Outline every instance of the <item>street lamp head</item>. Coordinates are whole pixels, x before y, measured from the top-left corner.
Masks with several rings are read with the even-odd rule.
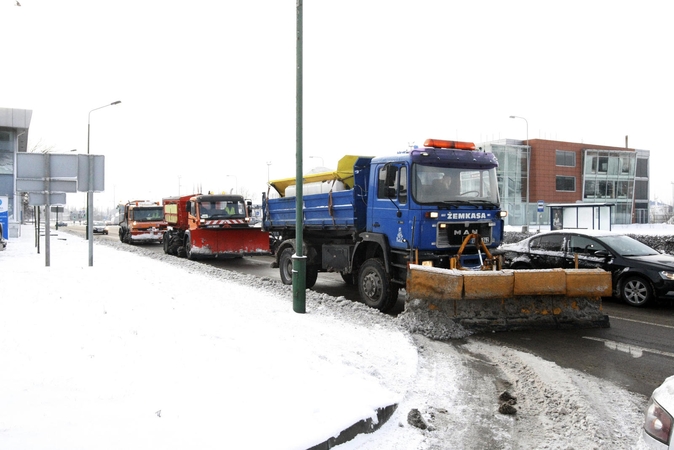
[[[510,116],[508,117],[510,118],[516,118],[516,116],[512,115]]]
[[[121,101],[114,101],[116,102],[112,102],[111,105],[116,105],[121,103]]]

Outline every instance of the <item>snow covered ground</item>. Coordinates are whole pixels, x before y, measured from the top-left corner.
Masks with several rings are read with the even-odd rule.
[[[647,399],[587,375],[560,367],[529,354],[489,344],[475,336],[443,343],[407,333],[400,320],[353,302],[307,291],[307,314],[292,312],[292,290],[273,279],[256,278],[114,242],[105,244],[96,237],[93,268],[88,266],[88,242],[63,230],[51,235],[50,266],[45,268],[44,242],[38,255],[31,226],[22,226],[22,237],[10,240],[6,251],[0,253],[0,406],[0,449],[27,449],[306,449],[330,439],[357,421],[375,417],[375,409],[398,403],[393,416],[374,433],[361,435],[335,448],[342,450],[497,449],[637,449]],[[516,397],[515,414],[501,414],[499,395],[506,391]],[[420,429],[407,422],[416,409],[428,428]]]

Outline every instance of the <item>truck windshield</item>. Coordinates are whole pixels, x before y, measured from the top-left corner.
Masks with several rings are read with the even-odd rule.
[[[163,209],[160,205],[156,207],[150,207],[134,208],[133,213],[133,220],[140,222],[157,221],[163,220]]]
[[[497,177],[495,168],[487,169],[453,168],[414,164],[412,174],[412,193],[417,203],[446,204],[459,204],[463,203],[478,204],[489,204],[498,205],[499,201]]]
[[[245,206],[243,202],[231,201],[202,201],[200,204],[200,216],[205,219],[210,218],[245,218]]]

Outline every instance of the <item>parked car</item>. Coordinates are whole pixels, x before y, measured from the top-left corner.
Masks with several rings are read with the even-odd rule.
[[[94,223],[93,230],[92,230],[94,234],[98,233],[108,235],[109,230],[108,229],[104,222],[100,221],[95,221]]]
[[[526,269],[574,268],[577,255],[578,268],[601,268],[612,273],[613,296],[621,299],[633,306],[644,306],[655,298],[666,299],[674,299],[674,256],[660,253],[654,249],[628,236],[608,231],[586,230],[559,230],[540,233],[513,244],[504,244],[492,253],[503,256],[503,264],[505,268]]]
[[[67,227],[67,222],[66,222],[61,221],[56,223],[57,227]]]
[[[674,422],[674,375],[664,381],[662,385],[655,389],[650,399],[645,413],[642,437],[642,441],[646,444],[648,448],[655,449],[670,450],[674,449],[674,440],[673,436]]]

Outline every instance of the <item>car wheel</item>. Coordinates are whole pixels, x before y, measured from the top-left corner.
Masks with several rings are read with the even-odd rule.
[[[651,301],[653,297],[652,289],[649,283],[641,277],[633,276],[624,280],[622,284],[621,295],[623,301],[632,306],[641,307],[645,305]]]

